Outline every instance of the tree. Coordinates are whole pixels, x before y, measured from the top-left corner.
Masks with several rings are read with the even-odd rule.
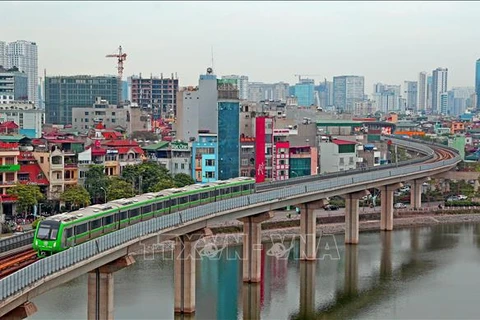
[[[183,173],[179,173],[174,176],[173,180],[177,188],[178,187],[183,187],[189,185],[195,184],[195,182],[193,178],[187,174]]]
[[[44,197],[40,190],[40,188],[36,185],[29,185],[17,184],[13,187],[7,189],[7,194],[15,196],[17,199],[16,203],[19,210],[17,211],[25,212],[38,203]]]
[[[114,200],[116,199],[134,197],[135,193],[133,189],[133,185],[123,179],[116,177],[112,177],[109,181],[109,185],[107,191],[107,197],[108,201]]]
[[[65,202],[69,205],[71,209],[87,206],[90,204],[90,195],[88,191],[83,187],[79,185],[75,185],[67,188],[60,196],[60,200]]]
[[[93,203],[99,203],[103,202],[105,196],[104,193],[108,186],[108,179],[104,172],[104,167],[101,165],[91,165],[89,169],[86,173],[85,188],[89,192],[91,199]]]
[[[162,179],[153,186],[150,190],[150,192],[158,192],[165,189],[173,188],[175,187],[175,183],[172,180],[168,179]]]
[[[134,187],[140,194],[153,191],[153,187],[161,180],[172,180],[167,169],[157,163],[151,162],[134,165],[125,166],[122,172],[122,177],[128,182],[132,183]]]

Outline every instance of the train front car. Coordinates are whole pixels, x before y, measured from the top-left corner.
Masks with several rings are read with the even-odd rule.
[[[40,257],[51,255],[57,252],[62,251],[60,239],[61,239],[60,221],[44,220],[39,223],[35,232],[33,243],[33,249],[38,253],[36,254]]]

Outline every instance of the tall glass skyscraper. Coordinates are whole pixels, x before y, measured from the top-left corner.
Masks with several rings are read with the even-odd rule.
[[[119,82],[117,76],[90,76],[83,75],[79,76],[64,76],[46,77],[45,82],[45,98],[46,122],[50,124],[71,124],[72,120],[72,107],[91,107],[95,102],[96,97],[100,97],[107,100],[111,104],[115,105],[118,104],[118,98]]]
[[[295,85],[295,96],[297,97],[299,106],[308,107],[315,104],[314,93],[314,80],[310,79],[302,79],[300,82]]]

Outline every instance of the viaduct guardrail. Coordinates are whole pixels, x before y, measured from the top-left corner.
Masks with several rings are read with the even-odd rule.
[[[223,213],[252,206],[278,202],[281,199],[291,199],[300,198],[306,194],[312,194],[322,192],[323,190],[342,189],[352,184],[370,183],[374,181],[380,181],[395,178],[401,178],[415,175],[422,171],[429,171],[448,170],[462,160],[456,151],[453,158],[430,163],[415,164],[407,166],[390,167],[384,170],[378,170],[370,172],[360,172],[356,171],[344,176],[332,178],[326,180],[318,178],[314,181],[299,181],[287,188],[278,188],[273,190],[225,200],[188,209],[168,215],[159,217],[133,225],[85,243],[79,245],[49,257],[44,258],[0,280],[0,317],[8,311],[6,305],[24,296],[24,292],[40,285],[57,272],[64,269],[77,267],[76,265],[96,256],[103,257],[109,250],[122,248],[128,243],[138,242],[144,236],[157,234],[167,229],[196,220],[219,216]],[[430,148],[414,141],[404,141],[392,137],[401,145],[429,153],[434,151]]]

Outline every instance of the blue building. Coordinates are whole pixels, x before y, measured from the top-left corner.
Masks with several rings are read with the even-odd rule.
[[[10,100],[28,100],[28,81],[27,74],[20,72],[16,69],[5,69],[0,66],[0,95],[10,97],[9,101]]]
[[[239,167],[240,169],[240,157],[239,146],[240,136],[239,123],[240,105],[239,101],[218,101],[218,175],[220,180],[226,180],[232,178],[240,177]]]
[[[294,88],[295,88],[295,96],[297,97],[299,106],[303,106],[307,107],[315,104],[314,93],[315,86],[314,85],[314,80],[310,79],[301,79],[300,83],[297,83]]]
[[[206,183],[218,180],[217,161],[218,146],[217,141],[217,135],[209,133],[199,133],[197,141],[193,142],[192,147],[192,178],[197,182]]]
[[[129,84],[128,86],[128,81],[122,81],[122,101],[126,101],[129,100],[128,90]]]

